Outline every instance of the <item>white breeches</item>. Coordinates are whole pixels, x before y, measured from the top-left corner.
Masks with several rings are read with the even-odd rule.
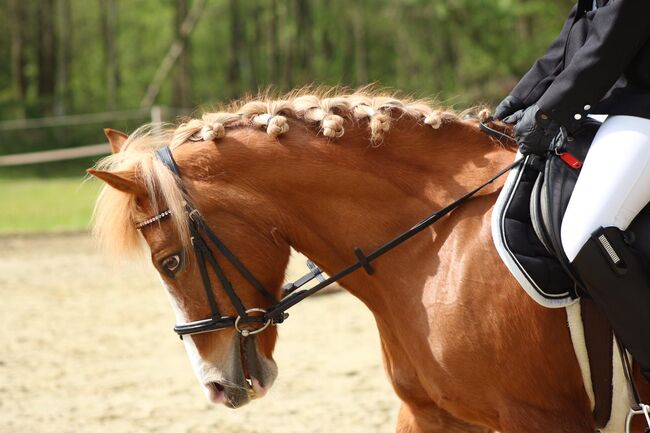
[[[605,121],[597,133],[588,153],[565,214],[561,229],[561,239],[567,258],[572,261],[595,230],[600,227],[615,226],[622,230],[626,229],[639,212],[650,202],[650,119],[628,116],[610,116]]]

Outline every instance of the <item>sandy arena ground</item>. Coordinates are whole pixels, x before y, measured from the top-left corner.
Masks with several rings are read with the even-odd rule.
[[[399,404],[383,372],[377,334],[371,315],[360,302],[345,292],[333,293],[307,300],[291,311],[291,318],[280,328],[280,339],[275,355],[280,373],[275,385],[266,397],[237,410],[211,406],[206,402],[191,370],[182,345],[172,332],[173,316],[164,294],[151,268],[147,265],[114,267],[96,252],[92,241],[84,234],[31,237],[0,237],[0,343],[0,433],[133,432],[304,433],[337,431],[347,433],[393,432]],[[305,271],[301,263],[291,269],[294,275]]]

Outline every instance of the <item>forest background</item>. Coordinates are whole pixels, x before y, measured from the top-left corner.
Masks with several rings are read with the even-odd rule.
[[[559,31],[574,1],[568,0],[100,0],[2,0],[0,4],[0,66],[0,155],[72,147],[104,142],[102,130],[105,126],[128,131],[151,119],[149,110],[153,104],[164,107],[164,120],[174,121],[176,115],[205,108],[270,87],[279,93],[308,84],[342,85],[354,88],[371,82],[419,97],[431,97],[458,108],[481,103],[494,104],[504,97]],[[72,177],[79,178],[96,157],[61,162],[0,168],[0,194],[24,195],[7,187],[7,180]],[[73,124],[57,121],[58,117],[103,112],[126,112],[109,123],[102,120]],[[168,74],[161,73],[171,46],[176,57]],[[40,123],[22,122],[21,119],[48,118]]]

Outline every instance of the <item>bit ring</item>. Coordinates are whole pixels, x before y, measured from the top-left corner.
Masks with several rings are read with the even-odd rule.
[[[271,323],[271,319],[267,319],[263,326],[259,328],[251,330],[249,329],[243,329],[238,326],[243,316],[238,316],[235,320],[234,324],[234,328],[244,337],[248,337],[248,336],[257,334],[263,331],[268,328]],[[266,314],[266,310],[259,308],[252,308],[245,311],[246,316],[247,315],[252,312],[262,313]]]

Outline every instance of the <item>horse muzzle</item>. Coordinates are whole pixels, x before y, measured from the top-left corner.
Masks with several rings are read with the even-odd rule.
[[[238,337],[233,346],[230,366],[223,372],[222,377],[215,380],[201,381],[207,398],[214,404],[222,404],[230,408],[239,408],[254,399],[263,397],[268,391],[277,377],[277,367],[274,361],[261,354],[257,347],[256,337]]]

